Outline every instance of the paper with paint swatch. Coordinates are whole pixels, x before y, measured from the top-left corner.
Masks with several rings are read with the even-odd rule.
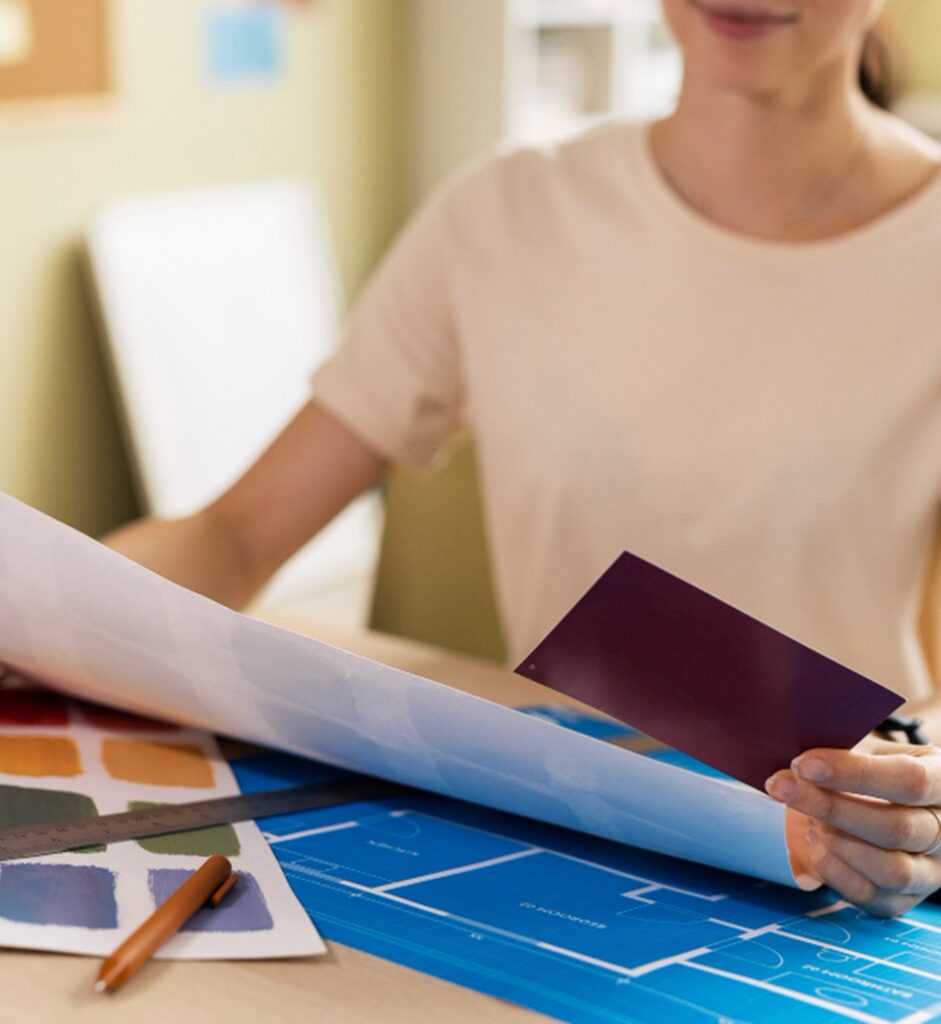
[[[220,732],[394,781],[721,868],[796,886],[785,845],[784,808],[739,782],[691,772],[331,646],[243,616],[169,582],[11,498],[0,495],[0,660],[75,695]]]
[[[517,669],[518,673],[577,699],[756,788],[806,750],[816,748],[851,748],[904,702],[899,695],[639,557],[624,552]]]
[[[285,957],[323,953],[326,948],[306,913],[296,901],[257,826],[250,822],[206,828],[0,864],[0,946],[106,956],[213,852],[229,857],[240,879],[217,910],[202,909],[156,954],[163,958],[196,959]],[[77,701],[33,687],[10,675],[0,683],[0,827],[33,825],[118,812],[150,804],[173,803],[236,794],[239,790],[228,764],[220,757],[214,740],[208,733]]]

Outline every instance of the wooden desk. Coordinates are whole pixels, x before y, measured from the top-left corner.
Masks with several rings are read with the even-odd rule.
[[[544,1017],[331,942],[329,957],[312,960],[213,963],[153,962],[125,989],[111,996],[96,995],[91,989],[99,960],[90,958],[4,951],[0,957],[0,1024],[28,1021],[32,1024],[71,1024],[79,1021],[169,1024],[212,1022],[231,1024],[343,1024],[361,1022],[450,1024],[454,1022],[544,1022]],[[380,634],[347,634],[315,628],[284,615],[267,619],[300,632],[306,632],[366,656],[503,703],[512,704],[559,702],[559,695],[489,664]]]

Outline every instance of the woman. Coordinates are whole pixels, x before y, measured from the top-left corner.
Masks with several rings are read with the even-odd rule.
[[[316,376],[313,400],[245,477],[211,507],[186,521],[141,523],[112,538],[113,546],[178,581],[231,604],[243,604],[285,558],[395,462],[421,466],[433,460],[463,423],[475,431],[498,587],[514,654],[538,640],[620,550],[626,547],[923,703],[931,697],[930,673],[914,615],[935,530],[941,432],[941,346],[937,345],[935,268],[941,255],[941,180],[938,148],[867,100],[858,86],[861,53],[880,10],[879,0],[665,0],[665,10],[685,57],[684,85],[676,113],[653,126],[608,124],[552,150],[512,152],[467,171],[435,197],[401,239],[361,301],[339,355]],[[872,752],[813,751],[769,780],[769,793],[808,817],[791,816],[807,837],[803,869],[877,915],[902,913],[941,885],[941,863],[932,850],[941,835],[941,756],[937,750],[883,745]]]

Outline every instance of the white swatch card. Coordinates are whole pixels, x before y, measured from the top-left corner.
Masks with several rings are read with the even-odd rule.
[[[270,849],[253,821],[117,843],[59,854],[0,863],[0,946],[107,956],[213,853],[228,857],[239,879],[217,908],[203,908],[157,953],[158,957],[188,959],[293,957],[323,953],[326,949],[310,919],[291,892]],[[238,794],[237,782],[210,734],[73,700],[50,691],[7,683],[0,687],[0,826],[26,826],[121,812],[153,804],[180,803]]]

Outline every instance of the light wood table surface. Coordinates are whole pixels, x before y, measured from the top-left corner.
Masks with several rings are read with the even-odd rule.
[[[0,952],[0,1024],[70,1024],[74,1021],[170,1024],[205,1022],[232,1024],[350,1024],[354,1022],[388,1022],[392,1024],[450,1024],[467,1021],[515,1024],[548,1020],[543,1016],[331,942],[327,958],[286,961],[236,962],[151,962],[125,989],[103,997],[92,990],[99,959],[8,951]],[[378,660],[505,704],[558,703],[561,695],[485,662],[448,653],[413,642],[372,633],[345,633],[332,629],[318,629],[310,623],[284,614],[266,619]]]

